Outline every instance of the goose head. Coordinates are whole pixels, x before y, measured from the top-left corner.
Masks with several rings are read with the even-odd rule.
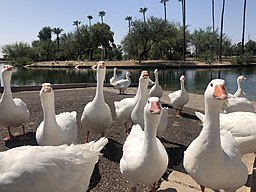
[[[213,79],[208,85],[205,91],[205,93],[204,95],[206,103],[212,103],[214,106],[214,108],[221,108],[223,104],[226,100],[228,96],[228,93],[225,86],[225,81],[221,79]]]
[[[12,74],[13,70],[13,66],[9,65],[4,65],[4,67],[3,67],[1,72],[2,74],[3,79],[9,79],[10,81]]]
[[[239,75],[237,79],[238,82],[241,82],[242,80],[246,80],[246,77],[242,76],[244,75]]]
[[[39,94],[42,100],[46,100],[48,98],[54,98],[54,93],[50,83],[44,83],[43,82],[42,87],[40,91],[40,94]]]
[[[116,73],[117,69],[116,66],[114,69],[114,73]]]
[[[184,82],[186,79],[184,75],[181,75],[180,77],[180,81]]]
[[[158,69],[155,69],[154,71],[154,75],[158,75]]]
[[[147,71],[143,70],[142,72],[141,70],[141,76],[140,74],[139,82],[143,84],[143,86],[146,85],[144,86],[148,86],[149,80],[149,76]]]
[[[147,102],[144,108],[144,118],[149,120],[154,123],[159,124],[160,118],[162,114],[163,110],[162,106],[160,102],[160,99],[157,97],[150,97],[147,101]]]
[[[105,63],[104,61],[99,61],[97,64],[97,72],[100,78],[100,79],[104,79],[105,77],[106,68]]]
[[[129,71],[127,72],[126,73],[126,78],[127,78],[131,75]]]

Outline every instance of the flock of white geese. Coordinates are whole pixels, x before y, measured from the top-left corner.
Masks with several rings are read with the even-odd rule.
[[[108,139],[104,137],[104,132],[112,123],[112,115],[109,107],[104,98],[103,88],[106,70],[105,62],[101,61],[93,68],[97,71],[97,84],[95,98],[85,105],[81,118],[82,128],[86,130],[85,144],[76,144],[77,136],[77,115],[75,111],[55,115],[54,92],[50,83],[43,83],[40,95],[44,118],[36,130],[36,140],[40,146],[24,146],[11,149],[0,153],[0,191],[13,192],[31,192],[37,190],[41,192],[66,192],[70,191],[83,192],[87,190],[94,166],[98,161],[101,149],[108,143]],[[252,102],[246,99],[246,94],[242,92],[240,84],[244,77],[240,75],[237,80],[238,88],[237,92],[233,95],[227,92],[224,79],[214,79],[208,85],[204,93],[205,113],[196,112],[197,117],[203,122],[202,130],[198,137],[193,140],[184,153],[183,165],[188,174],[200,185],[202,192],[208,187],[216,191],[222,189],[227,192],[235,191],[246,183],[248,175],[247,167],[241,160],[241,155],[248,153],[256,152],[256,116]],[[128,181],[132,192],[136,192],[136,184],[141,183],[152,186],[152,191],[156,191],[155,185],[167,169],[168,161],[168,155],[163,145],[159,139],[168,126],[168,109],[162,107],[160,99],[164,93],[159,83],[157,68],[154,72],[155,80],[153,87],[148,92],[149,76],[148,71],[142,71],[140,76],[136,96],[114,102],[117,119],[124,123],[127,136],[123,146],[123,155],[120,162],[120,171]],[[24,136],[26,140],[24,123],[29,121],[29,112],[25,104],[21,99],[13,98],[10,84],[13,67],[9,65],[5,65],[1,72],[4,86],[4,90],[0,102],[0,125],[7,127],[8,135],[4,140],[11,140],[16,137],[11,133],[11,127],[22,126]],[[184,86],[185,76],[181,75],[180,82],[181,89],[169,94],[170,105],[177,110],[177,116],[182,117],[182,108],[189,102],[189,95]],[[126,78],[121,80],[117,79],[115,67],[114,75],[109,81],[122,95],[131,84],[130,73],[126,72]],[[90,134],[101,134],[101,138],[97,141],[89,141]],[[134,125],[129,129],[128,123]]]

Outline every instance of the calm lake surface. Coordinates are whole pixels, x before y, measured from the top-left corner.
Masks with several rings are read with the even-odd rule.
[[[193,93],[203,94],[204,90],[211,79],[217,78],[221,78],[226,80],[228,92],[233,93],[236,91],[237,87],[236,80],[239,75],[242,74],[248,79],[242,82],[242,88],[246,94],[248,99],[256,99],[256,76],[253,74],[256,74],[256,67],[249,67],[247,68],[242,68],[200,69],[159,69],[159,80],[161,85],[164,90],[169,91],[173,91],[179,89],[179,78],[181,74],[185,74],[187,81],[186,79],[185,85],[188,92]],[[42,69],[30,68],[15,68],[12,77],[11,84],[12,86],[35,85],[40,85],[45,82],[49,82],[53,84],[80,83],[96,83],[96,72],[90,69],[53,69],[46,68]],[[130,69],[132,83],[138,83],[138,79],[140,75],[141,69]],[[124,78],[127,71],[127,69],[118,69],[117,74],[119,78]],[[113,69],[107,69],[106,78],[106,82],[109,82],[109,80],[113,75]],[[151,80],[154,80],[154,69],[148,70]]]

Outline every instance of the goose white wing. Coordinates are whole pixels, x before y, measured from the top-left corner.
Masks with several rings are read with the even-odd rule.
[[[240,149],[242,155],[248,153],[256,152],[256,127],[255,129],[256,121],[256,115],[255,113],[247,112],[234,112],[232,113],[224,114],[220,114],[220,127],[221,129],[225,129],[231,132],[233,136],[239,145]],[[204,114],[200,113],[201,112],[196,112],[196,116],[203,122],[204,122]]]
[[[25,122],[29,120],[30,113],[29,112],[25,103],[19,98],[14,98],[13,100],[17,108],[16,109],[17,117],[15,114],[15,118],[20,118],[21,120],[21,121]]]
[[[113,86],[117,89],[123,89],[129,87],[129,86],[131,82],[126,79],[121,79],[123,80],[119,80],[113,83]]]
[[[135,157],[137,157],[137,155],[136,151],[140,151],[143,145],[144,137],[144,132],[139,124],[135,124],[137,125],[133,125],[130,133],[126,139],[126,140],[123,146],[123,154],[122,158],[120,162],[120,168],[122,173],[123,171],[124,170],[128,168],[126,167],[133,167],[132,163],[133,164],[136,164],[140,162],[134,161],[129,161]],[[126,166],[129,164],[131,166]]]
[[[254,110],[255,110],[252,102],[247,99],[243,97],[230,97],[232,98],[228,98],[227,102],[225,102],[222,109],[226,111],[226,113],[229,113],[239,111],[250,112],[254,112]]]
[[[0,167],[1,172],[0,175],[0,191],[13,192],[33,192],[36,190],[40,190],[40,192],[69,192],[67,191],[83,192],[87,190],[92,172],[95,164],[98,160],[100,154],[100,150],[106,145],[108,141],[105,137],[99,140],[99,141],[86,144],[66,146],[68,145],[54,146],[25,146],[11,149],[0,153],[0,158],[1,162]]]
[[[114,103],[115,107],[115,109],[119,109],[123,107],[125,107],[123,106],[131,103],[134,101],[134,98],[125,98],[119,101],[115,101]]]
[[[73,112],[66,112],[56,115],[56,119],[57,123],[61,129],[62,135],[59,136],[65,138],[67,144],[75,143],[77,139],[77,125],[76,118],[77,114],[74,110]]]

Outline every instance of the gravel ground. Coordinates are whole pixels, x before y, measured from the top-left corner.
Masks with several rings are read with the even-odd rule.
[[[114,109],[114,102],[122,99],[126,97],[133,97],[135,90],[134,88],[129,89],[127,95],[118,95],[116,90],[107,87],[104,92],[106,103],[110,106],[114,120],[112,126],[106,130],[105,136],[110,140],[106,147],[102,151],[103,155],[96,167],[92,177],[91,188],[91,192],[102,191],[129,191],[130,188],[125,178],[121,174],[119,168],[119,162],[122,155],[122,146],[126,137],[123,124],[121,122],[117,121]],[[178,119],[175,115],[175,110],[170,108],[168,112],[169,121],[168,128],[163,136],[163,143],[165,146],[169,156],[169,169],[171,170],[182,161],[184,151],[188,145],[199,133],[201,129],[201,124],[194,114],[195,109],[190,107],[192,105],[197,107],[197,109],[202,109],[202,96],[192,95],[190,103],[188,105],[189,108],[184,107],[184,117]],[[78,115],[77,118],[79,131],[78,136],[78,143],[84,143],[85,132],[81,127],[80,119],[84,107],[88,102],[92,100],[95,94],[95,88],[86,88],[84,89],[55,90],[55,100],[56,114],[68,111],[76,111]],[[35,131],[39,124],[43,120],[43,115],[38,91],[34,91],[30,92],[21,92],[13,93],[13,96],[21,98],[27,105],[30,112],[30,121],[26,126],[28,134],[27,135],[32,139],[22,142],[15,140],[8,142],[0,141],[0,147],[1,151],[15,147],[28,144],[35,145]],[[7,135],[6,129],[1,126],[0,138],[2,138]],[[150,189],[146,186],[138,185],[138,191],[145,191]],[[21,128],[16,128],[11,130],[16,135],[21,133]],[[167,94],[166,92],[163,101],[163,105],[168,107]],[[90,140],[98,139],[101,135],[93,135]],[[168,173],[163,177],[167,179]]]

